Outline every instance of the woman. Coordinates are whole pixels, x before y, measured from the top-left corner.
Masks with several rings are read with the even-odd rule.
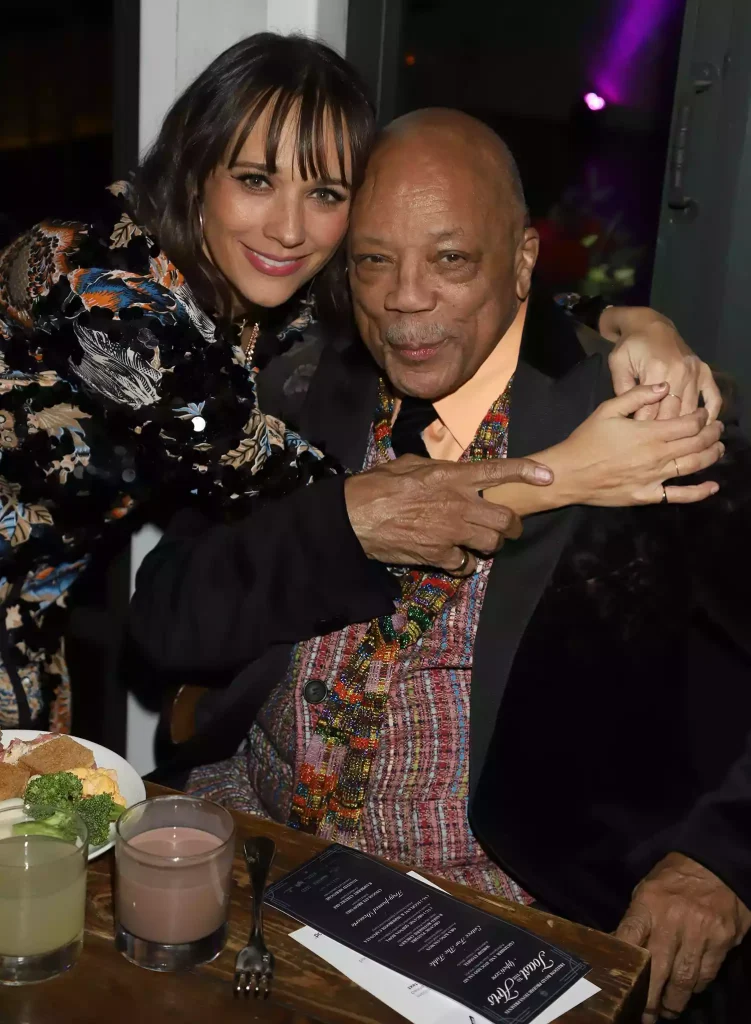
[[[362,176],[373,131],[373,113],[356,74],[333,50],[309,40],[261,34],[242,41],[218,57],[175,103],[132,185],[112,187],[120,206],[111,224],[42,223],[18,239],[0,256],[1,426],[0,596],[4,613],[0,627],[0,725],[70,728],[70,688],[62,645],[68,590],[90,563],[104,537],[133,529],[135,509],[161,518],[189,504],[224,522],[248,515],[258,492],[279,494],[338,471],[334,464],[257,407],[254,368],[273,347],[293,344],[312,321],[313,299],[323,332],[347,320],[347,298],[339,247],[346,231],[350,199]]]

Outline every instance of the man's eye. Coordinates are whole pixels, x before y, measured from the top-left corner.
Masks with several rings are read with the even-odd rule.
[[[355,257],[355,262],[359,265],[381,265],[387,262],[384,256],[377,254],[369,254],[361,256]]]
[[[459,253],[451,252],[441,254],[440,259],[445,262],[451,265],[455,265],[466,262],[466,257]]]

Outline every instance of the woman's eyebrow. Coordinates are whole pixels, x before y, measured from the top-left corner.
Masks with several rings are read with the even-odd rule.
[[[327,175],[321,175],[315,179],[319,184],[329,186],[337,186],[348,190],[350,186],[345,182],[338,178],[334,178]]]
[[[269,172],[268,166],[264,163],[237,160],[232,165],[233,167],[250,168],[266,173]]]

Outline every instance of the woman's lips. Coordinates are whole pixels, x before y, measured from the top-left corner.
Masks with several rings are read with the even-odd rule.
[[[276,259],[267,254],[263,254],[243,244],[243,252],[249,263],[258,271],[269,276],[282,277],[294,274],[303,266],[307,257],[295,259]]]

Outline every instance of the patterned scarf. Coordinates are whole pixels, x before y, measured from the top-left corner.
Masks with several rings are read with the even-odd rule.
[[[387,705],[391,672],[371,672],[377,662],[384,669],[430,630],[448,602],[457,594],[463,580],[438,571],[410,570],[401,577],[401,597],[393,614],[373,620],[358,646],[328,694],[316,724],[315,734],[293,792],[289,826],[308,832],[336,836],[344,841],[357,830]],[[502,456],[506,442],[511,381],[489,411],[461,461],[478,461]],[[391,430],[394,401],[382,380],[373,432],[380,463],[392,459]],[[317,757],[310,758],[311,749],[317,749]]]

